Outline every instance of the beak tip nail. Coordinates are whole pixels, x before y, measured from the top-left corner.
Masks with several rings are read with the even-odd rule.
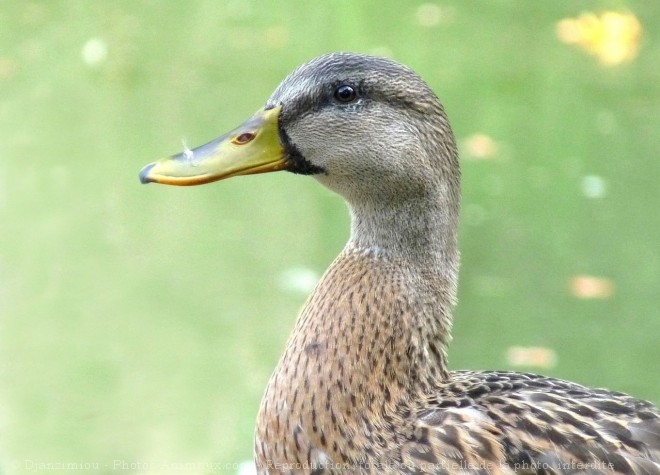
[[[149,173],[151,170],[155,165],[155,163],[151,163],[143,168],[140,172],[139,175],[140,182],[143,184],[147,184],[153,181],[152,180],[149,176]]]

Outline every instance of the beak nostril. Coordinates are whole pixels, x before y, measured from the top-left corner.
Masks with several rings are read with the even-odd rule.
[[[247,143],[253,140],[255,136],[253,133],[249,133],[247,132],[239,135],[233,139],[233,142],[238,145],[242,145]]]

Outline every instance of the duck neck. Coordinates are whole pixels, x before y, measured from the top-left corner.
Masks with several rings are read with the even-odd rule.
[[[374,439],[389,437],[387,427],[373,423],[414,413],[413,403],[435,393],[448,377],[445,348],[450,338],[451,314],[455,300],[458,259],[455,230],[455,216],[446,216],[435,200],[402,207],[385,206],[381,208],[352,206],[352,235],[346,247],[330,266],[303,308],[283,355],[268,385],[261,407],[256,436],[257,464],[263,468],[268,460],[301,460],[317,449],[324,451],[323,460],[354,462],[361,458]],[[351,434],[350,443],[338,445],[329,441],[347,441],[347,433]],[[355,432],[347,428],[364,428]]]
[[[400,374],[410,374],[416,380],[407,382],[408,387],[414,388],[421,384],[423,388],[447,376],[446,348],[449,341],[453,307],[456,300],[459,258],[457,243],[458,209],[458,194],[439,192],[417,195],[412,199],[376,200],[350,204],[351,216],[351,236],[344,252],[361,255],[372,268],[382,268],[382,261],[392,268],[386,270],[393,275],[379,280],[364,280],[363,291],[378,296],[382,291],[378,288],[391,277],[402,283],[393,290],[393,294],[384,293],[381,298],[386,299],[390,298],[405,302],[406,308],[400,315],[403,322],[393,322],[387,308],[374,309],[378,317],[368,316],[381,329],[393,331],[394,337],[417,344],[416,351],[412,351],[412,345],[406,348],[408,359],[402,361],[402,367],[392,369]],[[404,335],[396,333],[401,330],[406,331]]]
[[[396,351],[406,356],[392,361],[389,368],[380,368],[387,374],[397,374],[397,386],[422,391],[444,379],[447,374],[446,347],[449,342],[453,308],[456,300],[459,259],[457,243],[458,209],[458,193],[441,187],[433,192],[418,194],[408,200],[399,197],[349,203],[351,214],[351,236],[344,250],[330,269],[345,271],[346,276],[334,275],[337,280],[356,280],[350,291],[363,302],[372,302],[367,306],[357,305],[352,308],[356,320],[361,321],[385,338],[372,340],[372,347],[364,347],[363,354],[356,358],[355,364],[366,360],[376,351],[385,352],[392,351],[394,347],[387,347],[389,341],[396,340]],[[350,326],[351,332],[347,336],[357,339],[362,338],[357,327]],[[365,269],[357,278],[348,271],[352,269]]]
[[[351,213],[351,235],[347,247],[371,252],[396,259],[411,269],[434,273],[451,283],[451,288],[444,289],[455,296],[458,270],[459,256],[457,241],[458,213],[458,199],[448,193],[439,192],[420,195],[410,199],[374,200],[349,205]]]

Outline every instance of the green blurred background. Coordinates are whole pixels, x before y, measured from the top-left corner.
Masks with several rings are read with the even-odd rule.
[[[309,178],[283,173],[239,178],[204,187],[140,186],[136,173],[149,161],[207,141],[236,125],[262,105],[279,81],[298,64],[327,51],[346,50],[391,56],[418,71],[444,101],[461,147],[463,172],[462,275],[450,361],[452,368],[528,370],[623,391],[660,403],[659,377],[660,187],[659,136],[660,125],[660,6],[651,1],[445,1],[438,3],[383,1],[274,2],[238,1],[3,1],[0,15],[0,474],[29,473],[45,463],[80,463],[78,473],[237,473],[237,463],[251,458],[253,424],[262,391],[309,289],[346,241],[349,221],[342,201]],[[643,29],[638,57],[609,67],[582,49],[559,40],[556,27],[562,19],[611,9],[635,14]]]

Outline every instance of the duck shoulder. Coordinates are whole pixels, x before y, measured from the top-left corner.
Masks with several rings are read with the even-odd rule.
[[[584,387],[575,383],[526,373],[456,371],[448,379],[417,413],[413,438],[401,446],[402,465],[411,469],[412,473],[461,474],[509,474],[513,473],[578,474],[660,474],[660,415],[653,404],[620,393]]]

